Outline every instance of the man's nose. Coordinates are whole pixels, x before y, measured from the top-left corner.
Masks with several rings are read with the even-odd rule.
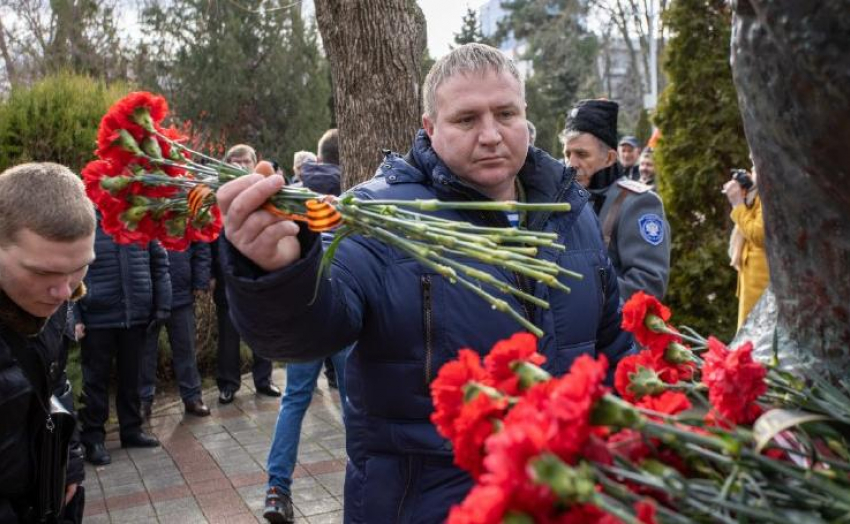
[[[483,118],[482,127],[479,134],[479,142],[483,145],[491,146],[500,143],[502,140],[501,130],[496,119],[491,116]]]
[[[68,300],[72,295],[74,290],[71,284],[71,278],[67,277],[60,280],[50,287],[49,291],[52,298],[63,300]]]

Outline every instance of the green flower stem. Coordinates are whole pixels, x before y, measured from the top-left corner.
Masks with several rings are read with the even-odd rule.
[[[153,128],[152,132],[170,144],[171,146],[190,153],[191,155],[200,157],[207,160],[215,165],[219,165],[226,164],[219,159],[211,157],[205,154],[198,151],[193,150],[181,143],[177,142],[157,131]]]
[[[433,255],[434,260],[440,263],[462,272],[470,277],[483,283],[491,285],[503,293],[511,294],[537,306],[545,309],[549,309],[549,303],[528,293],[509,285],[502,281],[497,279],[490,274],[485,272],[457,262],[448,258],[437,255]]]
[[[635,514],[621,505],[620,501],[603,493],[597,493],[592,499],[592,504],[601,510],[614,516],[628,524],[641,524],[641,521],[636,518]]]
[[[413,219],[425,221],[437,222],[447,228],[471,231],[482,234],[489,233],[510,236],[519,236],[530,235],[539,238],[547,238],[554,241],[558,238],[558,233],[512,228],[485,226],[480,226],[465,222],[459,222],[432,215],[426,215],[404,209],[397,209],[399,215],[407,216]]]
[[[508,201],[462,202],[450,202],[433,199],[427,200],[361,200],[355,198],[353,202],[358,205],[373,206],[380,206],[385,205],[412,208],[422,211],[459,210],[500,211],[506,212],[515,211],[544,211],[569,212],[572,206],[568,203],[550,203],[536,204]]]
[[[442,247],[443,251],[454,256],[474,258],[489,265],[493,265],[508,268],[508,263],[517,263],[525,265],[531,269],[548,275],[553,278],[557,275],[554,265],[540,265],[535,258],[512,253],[497,252],[493,250],[480,250],[467,248],[455,249]]]
[[[620,483],[612,480],[597,467],[593,467],[595,473],[595,477],[604,492],[618,500],[624,500],[632,504],[639,502],[642,498],[629,490]],[[656,511],[660,518],[660,522],[675,524],[697,524],[697,522],[685,516],[671,510],[660,504],[656,504]]]
[[[498,299],[465,279],[460,277],[450,268],[436,263],[429,258],[430,254],[429,250],[416,245],[393,234],[379,227],[371,227],[367,231],[376,237],[409,253],[422,264],[435,269],[438,273],[472,291],[491,305],[493,309],[507,314],[530,332],[539,337],[543,336],[543,331],[515,311],[504,300]]]

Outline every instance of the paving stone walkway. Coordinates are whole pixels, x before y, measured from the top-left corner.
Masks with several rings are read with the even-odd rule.
[[[216,388],[204,392],[204,400],[211,407],[212,415],[204,418],[185,415],[180,400],[164,405],[155,404],[150,429],[164,445],[159,449],[120,449],[116,427],[108,431],[106,443],[112,457],[112,464],[101,467],[86,466],[86,524],[125,523],[224,523],[233,524],[265,522],[262,516],[266,483],[265,465],[279,406],[279,399],[255,395],[249,374],[243,377],[243,385],[232,404],[218,405]],[[322,378],[304,420],[297,467],[294,474],[293,495],[297,523],[335,524],[341,522],[345,460],[345,445],[338,394]],[[283,389],[286,375],[282,369],[275,369],[273,381]]]

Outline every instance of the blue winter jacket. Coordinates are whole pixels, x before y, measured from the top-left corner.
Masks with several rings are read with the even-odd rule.
[[[451,444],[437,433],[429,418],[433,409],[428,387],[443,364],[456,357],[459,348],[471,348],[483,355],[498,341],[522,330],[520,325],[467,290],[451,283],[406,255],[375,240],[354,236],[341,243],[333,261],[330,278],[325,279],[311,305],[323,246],[302,231],[302,259],[282,270],[266,274],[227,244],[224,252],[232,317],[244,338],[262,357],[295,361],[315,360],[356,342],[347,360],[346,377],[348,404],[346,426],[348,462],[345,489],[345,521],[360,523],[443,523],[451,506],[461,501],[472,485],[470,477],[452,464]],[[612,364],[633,348],[630,336],[621,331],[617,280],[603,244],[597,218],[587,202],[589,194],[569,177],[564,166],[543,152],[532,148],[519,175],[528,202],[570,202],[573,211],[562,213],[529,213],[529,229],[556,232],[567,252],[544,248],[538,255],[584,275],[584,280],[562,279],[573,291],[568,294],[537,283],[527,283],[534,295],[550,302],[551,309],[529,307],[532,320],[547,333],[538,343],[551,373],[562,374],[579,354],[606,354]],[[405,199],[487,200],[449,171],[434,152],[426,135],[421,130],[408,157],[389,154],[373,179],[351,190],[361,199]],[[438,215],[485,225],[508,226],[504,213],[450,211]],[[465,259],[466,263],[517,286],[515,274]],[[504,297],[518,311],[524,310],[514,297]]]
[[[146,249],[133,245],[118,245],[98,225],[95,241],[96,260],[90,267],[84,280],[88,292],[78,303],[78,319],[89,329],[124,328],[146,325],[153,320],[166,317],[171,308],[171,286],[168,269],[168,257],[164,248],[157,242],[151,242]]]
[[[211,249],[208,243],[194,242],[186,251],[167,251],[169,263],[169,270],[172,294],[171,309],[190,305],[194,303],[194,292],[209,289],[211,274]]]

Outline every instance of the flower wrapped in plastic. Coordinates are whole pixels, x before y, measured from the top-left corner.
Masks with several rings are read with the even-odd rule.
[[[541,248],[566,249],[557,242],[557,233],[510,228],[484,227],[440,218],[429,213],[446,209],[516,212],[550,211],[565,212],[571,209],[569,203],[533,204],[514,202],[469,202],[360,200],[350,193],[339,198],[289,186],[278,191],[263,207],[271,214],[304,223],[310,230],[318,232],[333,231],[335,239],[325,252],[322,267],[327,269],[339,242],[354,234],[374,238],[404,252],[452,282],[465,287],[511,317],[526,329],[540,336],[542,331],[497,295],[511,295],[538,307],[549,308],[548,302],[464,263],[462,259],[474,259],[540,282],[553,288],[569,292],[563,277],[578,278],[583,276],[535,256]],[[118,101],[102,119],[98,133],[97,159],[82,170],[88,193],[101,212],[103,229],[118,242],[144,244],[157,239],[169,250],[182,250],[195,241],[212,241],[221,231],[222,218],[215,200],[215,191],[226,182],[249,173],[238,166],[229,164],[190,149],[180,131],[162,125],[168,114],[168,105],[164,98],[144,92],[135,92]]]

